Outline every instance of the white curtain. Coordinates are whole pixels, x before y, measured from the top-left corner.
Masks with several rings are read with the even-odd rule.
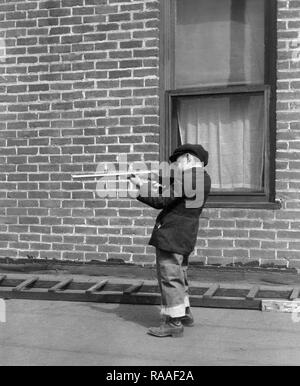
[[[240,94],[231,96],[195,97],[178,98],[178,120],[180,135],[182,143],[202,144],[209,153],[209,164],[207,169],[212,179],[212,190],[234,190],[259,191],[263,189],[264,151],[264,97],[259,95]]]

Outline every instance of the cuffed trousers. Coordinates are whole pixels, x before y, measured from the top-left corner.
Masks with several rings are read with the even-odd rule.
[[[185,316],[186,311],[186,307],[190,307],[189,298],[189,293],[187,276],[188,262],[188,256],[185,256],[178,254],[161,250],[157,248],[156,251],[156,260],[158,281],[161,293],[162,303],[162,314],[174,318]]]

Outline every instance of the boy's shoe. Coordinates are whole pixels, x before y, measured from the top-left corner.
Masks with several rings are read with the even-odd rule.
[[[187,308],[186,309],[186,315],[183,317],[181,319],[182,324],[187,327],[193,327],[194,325],[194,318],[191,311],[189,307]]]
[[[180,319],[178,318],[174,319],[170,318],[168,320],[160,325],[160,327],[155,327],[149,328],[148,333],[149,334],[153,336],[160,337],[168,337],[170,336],[175,338],[176,337],[181,337],[183,336],[184,328]]]

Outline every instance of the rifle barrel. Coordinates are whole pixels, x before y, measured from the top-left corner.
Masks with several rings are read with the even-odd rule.
[[[111,173],[102,173],[86,174],[76,175],[72,175],[73,180],[84,179],[100,178],[109,177],[127,176],[136,175],[146,175],[152,172],[147,171],[145,172],[136,172],[132,171],[132,172]]]

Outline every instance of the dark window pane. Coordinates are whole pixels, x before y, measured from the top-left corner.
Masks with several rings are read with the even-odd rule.
[[[175,47],[175,87],[180,88],[213,85],[254,84],[264,84],[264,65],[265,33],[264,22],[265,18],[264,11],[264,0],[176,0]]]
[[[212,178],[212,190],[216,191],[255,192],[263,191],[265,131],[264,94],[240,94],[190,97],[179,97],[176,104],[181,143],[195,143],[202,144],[209,152],[209,164],[207,169]]]

